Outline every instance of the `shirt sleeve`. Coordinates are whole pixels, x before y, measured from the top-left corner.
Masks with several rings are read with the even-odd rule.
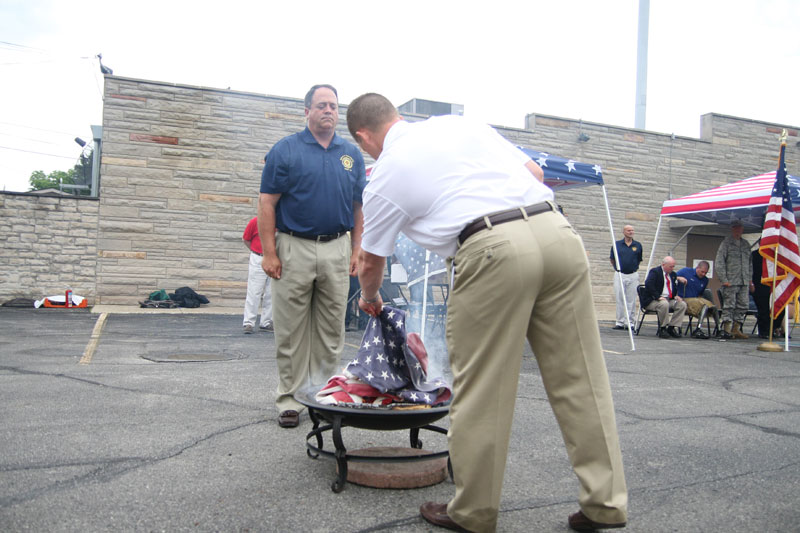
[[[355,185],[353,189],[353,202],[358,203],[363,205],[363,191],[366,185],[366,176],[364,159],[359,150],[356,150],[355,165],[354,170],[357,172]]]
[[[371,254],[383,257],[389,257],[394,253],[395,239],[410,218],[394,203],[379,195],[367,193],[365,194],[363,211],[364,219],[364,232],[362,236],[361,248]]]
[[[265,164],[262,175],[260,193],[273,194],[283,193],[289,190],[290,184],[290,147],[288,142],[283,141],[279,141],[269,152],[265,158]]]

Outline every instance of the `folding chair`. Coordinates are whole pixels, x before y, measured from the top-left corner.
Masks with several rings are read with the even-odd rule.
[[[644,308],[641,304],[643,300],[644,292],[644,284],[637,285],[637,293],[640,305],[640,309],[641,317],[635,329],[635,334],[638,336],[641,328],[643,324],[645,317],[649,314],[656,314],[656,311],[650,311]]]

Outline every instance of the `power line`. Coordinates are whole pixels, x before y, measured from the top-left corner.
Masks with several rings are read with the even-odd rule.
[[[72,136],[74,135],[74,131],[73,133],[50,129],[42,128],[9,122],[4,121],[0,121],[0,124],[3,124],[12,126],[25,128],[54,133],[57,133]]]
[[[61,158],[74,160],[77,157],[73,156],[65,156],[54,154],[45,153],[36,151],[26,150],[22,149],[3,146],[0,146],[0,149],[10,150],[41,155]]]
[[[13,134],[6,133],[0,132],[0,136],[11,137],[12,139],[26,141],[34,142],[42,144],[52,145],[56,146],[60,146],[66,144],[63,142],[57,142],[38,139],[30,137],[25,137]]]
[[[45,53],[46,51],[42,49],[31,47],[19,44],[5,41],[0,41],[0,45],[10,46],[16,49],[22,49],[19,51],[32,51],[40,53]]]

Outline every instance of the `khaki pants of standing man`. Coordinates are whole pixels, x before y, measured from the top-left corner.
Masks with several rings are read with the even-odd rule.
[[[547,395],[563,436],[572,467],[580,482],[579,503],[584,513],[595,522],[618,523],[627,521],[627,495],[610,387],[601,346],[588,272],[588,264],[582,242],[563,216],[552,211],[497,226],[470,236],[454,257],[454,283],[448,303],[447,338],[454,381],[454,395],[450,410],[449,448],[456,490],[447,510],[450,517],[465,528],[478,532],[495,531],[498,513],[524,343],[527,336],[536,357]],[[530,496],[548,494],[549,487],[530,482]]]
[[[348,235],[324,243],[295,237],[279,232],[276,247],[282,266],[281,279],[272,279],[273,318],[275,333],[276,355],[279,377],[276,404],[279,413],[288,410],[302,411],[304,407],[292,397],[295,392],[307,385],[322,385],[338,370],[340,355],[344,345],[344,321],[349,284],[350,240]]]

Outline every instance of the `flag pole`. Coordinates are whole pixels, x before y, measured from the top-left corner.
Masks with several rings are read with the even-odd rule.
[[[775,292],[776,280],[778,273],[779,247],[781,243],[775,243],[775,250],[773,256],[773,260],[772,285],[770,297],[770,329],[768,342],[761,343],[756,350],[770,352],[779,352],[784,351],[783,347],[773,341],[773,326],[774,322]],[[781,154],[785,148],[788,133],[785,128],[780,136]],[[779,157],[779,165],[783,164],[782,157]],[[781,172],[779,167],[778,172]]]
[[[761,343],[757,348],[759,351],[776,352],[783,351],[783,348],[778,344],[773,341],[774,313],[775,300],[774,296],[777,274],[778,251],[779,245],[777,242],[775,246],[772,279],[772,284],[770,298],[770,317],[769,338],[768,342]]]

